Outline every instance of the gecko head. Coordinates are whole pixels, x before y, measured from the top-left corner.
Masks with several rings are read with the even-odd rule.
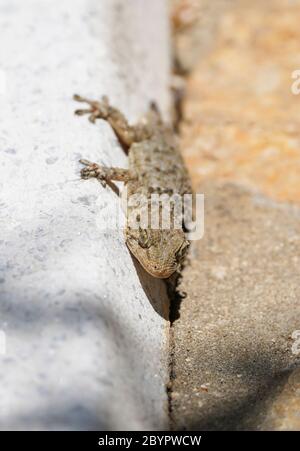
[[[126,243],[129,249],[146,271],[154,277],[161,278],[169,278],[180,266],[188,249],[189,243],[186,239],[184,232],[178,229],[172,230],[142,229],[126,229]]]

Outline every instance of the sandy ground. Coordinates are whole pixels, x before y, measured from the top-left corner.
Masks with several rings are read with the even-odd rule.
[[[300,276],[299,272],[300,256],[300,209],[281,205],[230,184],[215,185],[211,183],[202,187],[206,197],[205,226],[205,239],[193,243],[190,261],[184,271],[179,290],[187,294],[180,306],[180,317],[174,324],[174,379],[172,389],[173,420],[178,429],[300,429],[300,372],[296,384],[290,386],[289,379],[300,360],[300,356],[293,353],[293,331],[300,329]],[[284,398],[279,394],[285,383],[288,384]]]
[[[177,318],[172,327],[172,372],[171,401],[173,428],[178,429],[235,429],[300,430],[300,375],[296,331],[300,329],[300,211],[298,206],[300,199],[300,97],[292,93],[292,72],[300,67],[300,30],[299,25],[300,1],[277,0],[270,2],[235,0],[226,3],[226,7],[217,10],[207,33],[196,31],[199,26],[205,27],[202,16],[184,14],[177,25],[177,57],[188,74],[181,129],[181,144],[196,191],[205,193],[205,235],[203,240],[194,243],[178,289],[185,294],[176,314]],[[190,45],[205,35],[208,42],[206,53],[203,45]],[[189,2],[195,10],[206,2],[191,2],[182,1],[185,10]],[[182,59],[190,48],[192,56]]]
[[[182,147],[195,184],[206,179],[234,180],[258,189],[276,199],[296,202],[300,202],[300,191],[299,187],[300,173],[300,95],[293,94],[292,86],[295,81],[292,77],[293,72],[300,68],[300,54],[299,50],[300,34],[299,20],[300,8],[299,0],[277,0],[270,2],[236,0],[220,15],[219,8],[217,14],[219,21],[214,34],[209,40],[209,48],[213,48],[208,55],[199,50],[198,60],[194,54],[195,67],[187,80],[186,97],[184,107],[184,118],[181,129]],[[193,54],[197,49],[193,46]]]

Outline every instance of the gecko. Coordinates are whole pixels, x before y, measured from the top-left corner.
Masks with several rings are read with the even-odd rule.
[[[171,195],[175,193],[181,195],[191,192],[191,188],[188,173],[181,155],[175,134],[171,126],[164,122],[156,105],[152,103],[142,120],[133,125],[129,124],[125,116],[116,108],[110,105],[108,98],[104,96],[101,101],[94,101],[74,94],[74,100],[85,103],[89,106],[85,109],[79,109],[75,110],[76,115],[89,115],[89,119],[93,124],[98,119],[103,119],[109,123],[128,157],[128,169],[113,167],[106,167],[81,158],[80,163],[85,166],[81,171],[82,179],[96,178],[105,186],[115,181],[122,181],[126,187],[128,196],[135,195],[141,195],[150,201],[151,195],[155,193],[160,195],[164,193]],[[141,210],[139,205],[127,206],[127,221],[125,229],[125,242],[130,251],[148,273],[153,277],[167,279],[174,273],[179,271],[190,244],[186,237],[183,226],[179,228],[162,228],[161,223],[157,228],[145,227],[131,227],[128,219],[134,216],[135,220],[139,221]]]

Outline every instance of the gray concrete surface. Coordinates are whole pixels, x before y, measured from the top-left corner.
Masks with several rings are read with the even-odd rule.
[[[167,8],[164,1],[133,0],[129,2],[117,0],[27,0],[0,0],[0,20],[1,38],[0,61],[1,241],[0,264],[1,299],[0,306],[1,351],[0,360],[0,429],[152,429],[165,427],[167,420],[165,384],[168,378],[167,357],[167,330],[168,302],[163,283],[149,278],[132,259],[124,243],[122,234],[103,226],[116,212],[117,196],[94,181],[79,181],[79,158],[84,157],[109,165],[126,166],[126,159],[109,126],[100,120],[95,127],[84,118],[74,117],[73,112],[77,105],[71,100],[74,92],[95,98],[106,95],[133,120],[142,114],[150,100],[156,100],[166,114],[168,107],[169,45]]]
[[[172,369],[174,378],[171,388],[171,399],[173,425],[174,429],[215,430],[300,430],[300,268],[300,211],[298,207],[277,203],[237,186],[212,183],[198,187],[197,192],[205,192],[205,234],[203,240],[194,243],[178,290],[186,295],[174,314],[177,318],[172,327]]]

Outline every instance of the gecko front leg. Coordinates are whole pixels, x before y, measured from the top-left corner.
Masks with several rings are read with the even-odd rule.
[[[127,169],[120,168],[114,167],[105,167],[100,165],[96,163],[93,163],[85,159],[81,159],[80,163],[84,164],[86,167],[81,170],[81,177],[84,179],[95,178],[99,180],[103,186],[106,186],[106,183],[112,181],[121,181],[126,183],[131,180],[135,178],[131,171]]]
[[[134,142],[138,142],[149,137],[149,132],[147,128],[141,124],[129,125],[123,114],[116,108],[112,107],[109,103],[108,98],[104,96],[101,101],[95,101],[82,97],[78,95],[74,95],[74,100],[88,104],[90,108],[86,109],[77,109],[74,114],[81,115],[89,114],[89,120],[93,123],[99,118],[108,121],[120,142],[123,146],[127,154],[129,148]]]

